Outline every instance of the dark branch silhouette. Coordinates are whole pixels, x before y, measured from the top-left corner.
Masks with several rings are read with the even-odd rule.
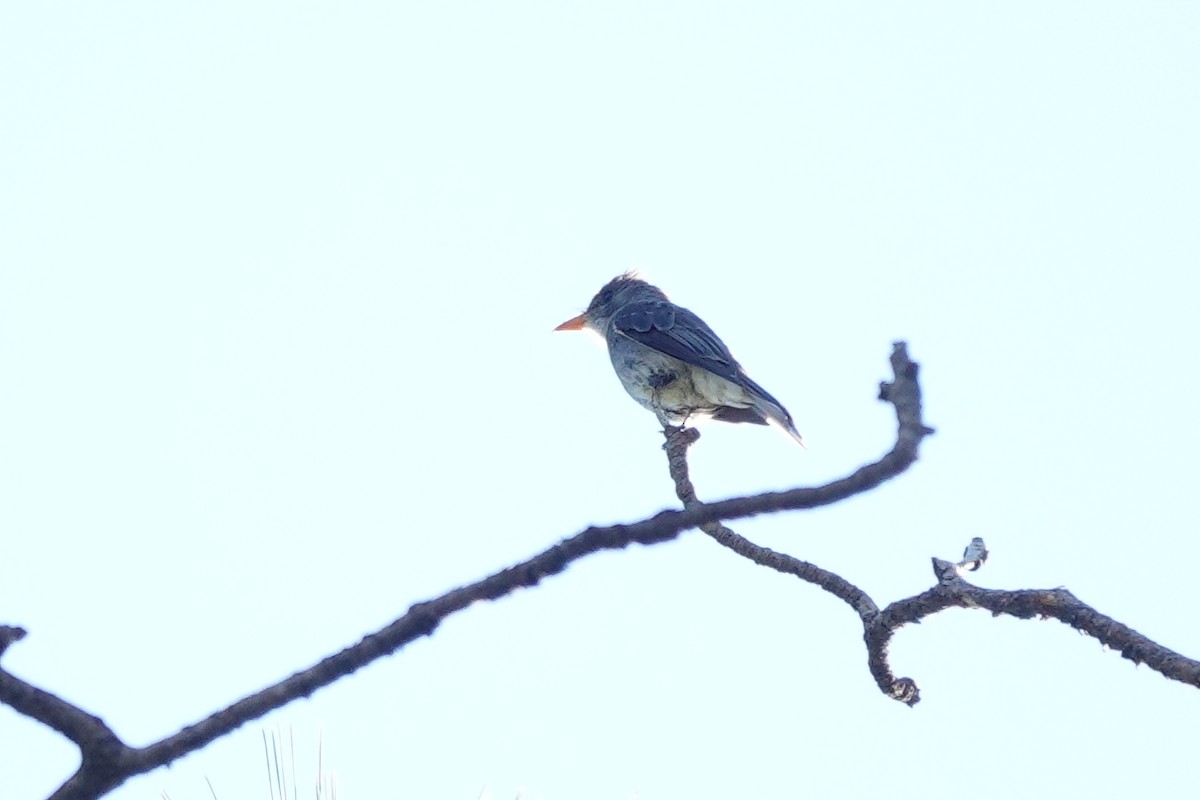
[[[157,742],[141,748],[126,745],[102,719],[0,669],[0,702],[58,731],[80,748],[81,766],[52,796],[52,800],[95,800],[134,776],[167,764],[292,701],[328,685],[436,630],[441,621],[478,601],[498,599],[521,587],[532,587],[593,552],[670,541],[684,531],[697,526],[728,548],[758,563],[818,585],[846,602],[862,619],[871,672],[883,692],[912,706],[920,699],[914,680],[893,677],[887,662],[887,645],[897,628],[951,606],[976,606],[1020,617],[1054,616],[1174,679],[1200,686],[1200,664],[1166,649],[1079,602],[1066,590],[1003,592],[981,589],[963,581],[960,572],[980,566],[987,555],[981,546],[957,565],[935,561],[939,583],[928,591],[880,609],[865,592],[834,573],[798,559],[759,546],[730,531],[722,522],[778,511],[809,509],[831,504],[870,490],[898,475],[915,462],[920,441],[934,431],[922,423],[918,369],[902,342],[895,345],[891,359],[895,379],[880,386],[880,398],[895,407],[898,425],[896,444],[882,458],[824,486],[765,493],[710,503],[698,501],[687,473],[686,450],[699,436],[694,430],[669,430],[665,448],[683,510],[666,510],[640,522],[587,529],[523,562],[427,601],[414,604],[402,617],[356,643]],[[26,635],[20,627],[0,625],[0,653]]]
[[[1093,637],[1136,664],[1144,664],[1171,679],[1200,687],[1200,663],[1173,651],[1086,605],[1066,589],[1006,591],[983,589],[964,580],[961,574],[981,568],[989,555],[981,538],[973,540],[958,563],[932,559],[937,585],[915,596],[894,602],[882,610],[866,592],[840,576],[813,564],[756,544],[715,520],[701,523],[700,529],[724,546],[755,563],[812,583],[845,602],[858,614],[863,625],[870,672],[883,694],[913,707],[920,701],[919,689],[914,679],[894,676],[888,661],[888,646],[894,633],[901,627],[951,607],[979,608],[1024,619],[1055,618]],[[891,359],[897,382],[881,385],[880,398],[895,404],[900,425],[895,448],[876,464],[895,459],[897,463],[912,463],[921,437],[934,432],[922,424],[917,365],[909,360],[903,343],[898,343]],[[686,458],[687,449],[700,438],[694,429],[664,430],[669,470],[684,509],[714,508],[699,501],[690,480]],[[858,470],[857,475],[877,464]],[[903,374],[911,381],[899,380]]]

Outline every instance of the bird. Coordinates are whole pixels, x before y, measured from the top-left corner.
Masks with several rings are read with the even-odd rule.
[[[616,375],[633,399],[655,414],[665,431],[681,428],[692,416],[707,417],[726,422],[777,426],[803,447],[805,443],[786,408],[766,390],[750,378],[721,339],[698,315],[669,301],[664,291],[631,273],[625,273],[610,280],[597,292],[584,312],[557,326],[554,331],[589,330],[604,338]]]

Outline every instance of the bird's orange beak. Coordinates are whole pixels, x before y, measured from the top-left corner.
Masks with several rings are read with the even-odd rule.
[[[586,312],[566,321],[554,328],[554,331],[581,330],[585,327],[587,320]]]

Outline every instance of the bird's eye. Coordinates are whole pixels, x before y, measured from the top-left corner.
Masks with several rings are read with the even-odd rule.
[[[614,297],[615,291],[611,289],[604,289],[595,296],[589,308],[594,309],[609,304]]]

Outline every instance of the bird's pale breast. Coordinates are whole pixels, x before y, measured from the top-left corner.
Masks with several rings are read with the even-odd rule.
[[[644,407],[656,412],[662,412],[677,424],[694,412],[710,411],[723,406],[747,407],[751,404],[743,388],[702,368],[692,365],[631,340],[624,336],[616,335],[609,339],[609,352],[614,368],[627,392]]]

